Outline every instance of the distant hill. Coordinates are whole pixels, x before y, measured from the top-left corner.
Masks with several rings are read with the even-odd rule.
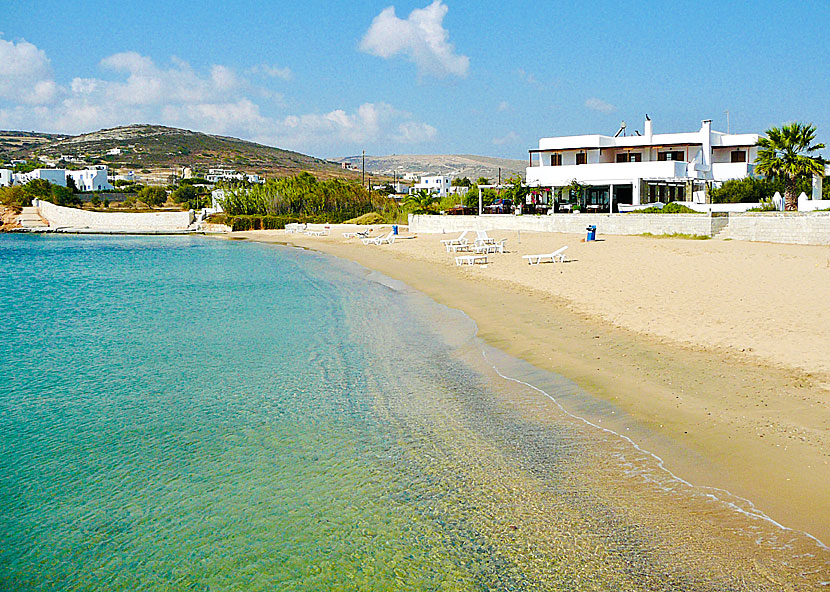
[[[76,157],[87,162],[99,161],[115,168],[138,170],[146,169],[191,167],[196,171],[206,172],[208,168],[228,168],[269,176],[282,176],[308,171],[322,177],[341,176],[345,173],[340,166],[329,161],[282,149],[233,138],[156,125],[129,125],[65,138],[42,145],[35,150],[35,154],[57,159],[63,155]]]
[[[449,175],[453,177],[467,177],[473,180],[483,176],[495,181],[501,168],[502,180],[518,173],[524,177],[527,161],[470,155],[404,155],[372,156],[366,155],[366,171],[377,175],[400,176],[406,173],[412,173],[420,175]],[[338,162],[349,162],[356,170],[361,170],[363,156],[352,156],[338,159]]]
[[[165,182],[170,174],[188,166],[196,173],[206,173],[209,168],[223,168],[270,177],[287,176],[307,171],[320,178],[335,177],[357,179],[361,178],[361,156],[354,156],[332,161],[234,138],[157,125],[129,125],[73,136],[34,132],[0,131],[0,160],[40,158],[52,164],[75,166],[106,164],[113,170],[121,172],[134,171],[141,180],[152,182]],[[443,174],[473,179],[484,176],[496,181],[501,167],[502,180],[517,173],[524,175],[525,161],[468,155],[390,155],[392,156],[366,156],[366,172],[380,179],[396,175],[400,178],[406,173],[421,175]],[[341,162],[351,162],[353,170],[342,169]]]
[[[9,160],[32,151],[45,144],[67,138],[68,136],[57,134],[51,134],[35,132],[11,131],[0,130],[0,160]]]

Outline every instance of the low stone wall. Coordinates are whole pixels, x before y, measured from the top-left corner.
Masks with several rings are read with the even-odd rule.
[[[830,245],[830,212],[794,212],[774,213],[689,214],[563,214],[536,216],[493,215],[473,216],[442,216],[410,215],[409,223],[411,232],[430,233],[456,233],[466,230],[485,230],[532,231],[583,234],[588,225],[596,225],[598,235],[635,235],[648,233],[655,235],[686,234],[741,240],[797,244]]]
[[[127,232],[149,232],[182,231],[187,229],[194,219],[193,211],[175,212],[131,213],[111,212],[92,212],[78,209],[59,206],[43,200],[36,200],[35,206],[39,208],[42,218],[48,221],[50,227],[57,229],[62,228],[116,231]]]
[[[452,233],[467,230],[516,230],[567,233],[584,233],[588,225],[596,225],[599,234],[618,235],[634,235],[648,233],[661,235],[678,233],[682,234],[711,236],[719,231],[726,222],[727,218],[714,217],[707,214],[628,214],[560,214],[537,216],[490,215],[474,216],[437,216],[415,215],[410,217],[410,228],[411,232],[434,233]]]
[[[738,215],[729,215],[729,223],[718,238],[728,238],[736,240],[755,241],[796,244],[830,245],[830,212],[778,212],[774,213],[749,213]]]

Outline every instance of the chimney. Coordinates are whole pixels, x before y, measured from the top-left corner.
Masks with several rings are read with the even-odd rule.
[[[652,138],[653,129],[652,131],[652,122],[647,113],[645,117],[644,132],[644,136],[650,141]]]
[[[702,121],[701,131],[700,129],[702,151],[701,149],[702,157],[702,165],[706,168],[702,169],[708,172],[711,168],[712,160],[712,142],[711,127],[712,119],[707,119]]]

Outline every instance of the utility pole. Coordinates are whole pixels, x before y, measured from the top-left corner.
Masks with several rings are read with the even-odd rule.
[[[726,110],[725,112],[727,120],[727,134],[731,133],[730,132],[730,115],[729,110]]]
[[[362,183],[364,186],[366,182],[365,177],[365,148],[362,152]]]

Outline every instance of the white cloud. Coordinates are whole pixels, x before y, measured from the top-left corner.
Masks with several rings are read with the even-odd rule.
[[[519,140],[519,136],[515,132],[511,131],[502,137],[492,139],[493,144],[498,145],[502,145],[511,143],[515,142]]]
[[[617,107],[614,105],[595,97],[591,97],[593,98],[588,98],[585,102],[585,107],[592,110],[604,113],[611,113],[617,110]]]
[[[425,8],[413,10],[406,20],[397,17],[393,6],[388,7],[375,17],[360,44],[360,49],[364,52],[384,58],[390,58],[400,54],[416,64],[420,76],[429,74],[440,77],[451,75],[466,76],[469,66],[469,57],[455,53],[454,47],[449,41],[449,32],[442,25],[449,8],[439,0],[435,1]]]
[[[58,92],[58,87],[52,78],[50,63],[44,51],[39,49],[34,45],[23,40],[16,43],[0,39],[0,98],[32,105],[46,104],[54,100]]]
[[[263,64],[250,68],[250,73],[255,74],[262,75],[274,78],[279,78],[286,81],[293,79],[293,71],[288,67],[281,68],[273,65]]]
[[[285,118],[274,126],[272,133],[274,138],[293,144],[316,146],[320,141],[359,144],[371,142],[384,142],[417,143],[431,140],[437,135],[437,131],[432,125],[412,120],[410,114],[394,109],[390,104],[382,103],[364,103],[352,114],[340,109],[323,114],[292,115]]]
[[[152,59],[134,52],[117,53],[101,60],[99,65],[108,77],[74,78],[67,87],[59,87],[52,78],[48,59],[44,52],[25,42],[14,44],[0,40],[0,85],[0,98],[9,98],[0,107],[0,129],[37,129],[54,132],[81,133],[108,127],[137,123],[155,123],[241,137],[299,151],[312,149],[331,152],[333,146],[356,146],[374,143],[400,144],[428,142],[437,136],[436,128],[384,102],[364,103],[351,113],[341,108],[325,112],[275,116],[264,113],[256,100],[266,98],[273,109],[275,94],[251,83],[229,66],[213,65],[205,72],[196,71],[185,61],[174,57],[165,65],[159,65]],[[291,70],[276,68],[271,72],[280,77]],[[13,78],[18,84],[13,89],[3,81]]]

